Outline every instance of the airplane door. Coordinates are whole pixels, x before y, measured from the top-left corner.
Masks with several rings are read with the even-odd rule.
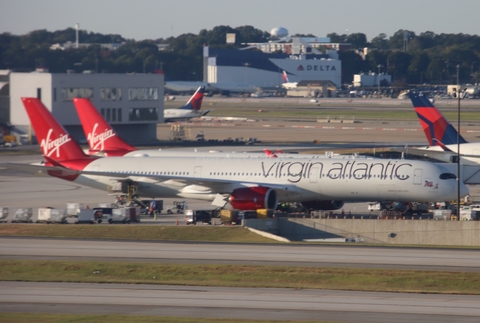
[[[414,172],[414,177],[413,182],[414,180],[414,185],[421,185],[422,183],[422,176],[423,170],[421,169],[415,169]]]
[[[318,167],[313,167],[310,169],[309,178],[310,183],[317,183],[318,175]]]
[[[202,170],[202,166],[196,166],[194,169],[194,177],[201,177]]]

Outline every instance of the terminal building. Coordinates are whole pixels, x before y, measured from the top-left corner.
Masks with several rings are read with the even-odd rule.
[[[64,126],[74,139],[82,143],[87,141],[77,114],[72,99],[76,97],[88,98],[121,137],[126,141],[132,144],[139,144],[152,142],[157,139],[156,130],[156,124],[163,121],[163,107],[164,79],[162,74],[106,74],[84,73],[80,74],[52,73],[42,70],[30,73],[20,73],[5,71],[1,71],[0,90],[0,124],[3,131],[16,136],[18,142],[26,143],[31,142],[32,132],[29,119],[21,100],[22,96],[39,98],[58,122]]]

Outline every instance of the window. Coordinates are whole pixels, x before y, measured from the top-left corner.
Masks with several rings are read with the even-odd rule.
[[[108,122],[112,121],[111,120],[111,110],[110,108],[106,108],[106,117],[105,117]]]
[[[41,95],[42,93],[41,92],[41,88],[37,88],[37,99],[41,100],[42,99]]]
[[[100,97],[101,101],[121,101],[122,99],[122,89],[120,88],[101,88],[100,91]]]
[[[442,180],[451,179],[455,179],[457,178],[455,174],[449,173],[443,173],[440,175],[440,179]]]
[[[129,110],[129,121],[158,121],[158,109],[156,108],[133,108]]]
[[[158,100],[158,88],[129,88],[129,93],[128,93],[130,102],[131,101],[154,101]]]
[[[122,120],[122,110],[123,109],[119,108],[117,110],[117,119],[120,123]]]
[[[94,97],[94,92],[93,88],[62,88],[62,94],[61,92],[62,100],[63,101],[70,101],[74,98],[82,98],[93,99]]]

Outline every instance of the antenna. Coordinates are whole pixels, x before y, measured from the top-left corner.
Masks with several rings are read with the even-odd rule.
[[[79,24],[77,23],[75,24],[76,34],[76,47],[78,50],[79,46]]]

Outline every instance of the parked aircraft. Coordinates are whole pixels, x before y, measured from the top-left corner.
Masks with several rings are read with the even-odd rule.
[[[282,76],[283,81],[282,86],[284,88],[288,90],[289,89],[293,89],[297,87],[298,82],[289,82],[288,77],[286,71],[283,71]]]
[[[429,99],[420,93],[410,93],[410,97],[422,127],[429,142],[430,146],[423,147],[409,148],[408,152],[411,154],[426,156],[438,160],[446,162],[455,162],[457,158],[458,147],[457,143],[460,138],[460,154],[462,164],[471,165],[476,165],[480,164],[480,142],[469,143],[459,134],[455,128],[432,103]]]
[[[369,159],[353,160],[349,158],[334,157],[321,159],[307,158],[300,158],[285,160],[278,158],[179,157],[116,157],[102,158],[86,155],[65,130],[53,118],[50,113],[37,98],[22,98],[46,161],[45,166],[10,163],[0,163],[0,166],[32,172],[41,172],[59,178],[103,190],[110,190],[114,187],[130,188],[135,187],[138,195],[144,197],[180,197],[216,201],[220,199],[231,204],[233,208],[245,210],[275,208],[278,202],[302,202],[312,208],[321,209],[336,209],[341,207],[344,200],[355,201],[387,200],[408,201],[432,201],[451,200],[456,198],[457,177],[446,170],[443,166],[422,161]],[[469,191],[462,182],[460,188],[461,196],[465,196]]]
[[[190,93],[200,86],[204,86],[209,95],[216,94],[229,95],[232,93],[251,94],[259,91],[258,87],[253,84],[248,83],[228,82],[218,82],[214,83],[200,82],[178,81],[165,82],[165,89],[177,93]]]
[[[177,121],[188,120],[201,117],[207,115],[211,110],[201,110],[201,107],[205,91],[205,86],[200,86],[189,100],[186,105],[179,108],[173,109],[164,109],[164,121],[167,122]]]

